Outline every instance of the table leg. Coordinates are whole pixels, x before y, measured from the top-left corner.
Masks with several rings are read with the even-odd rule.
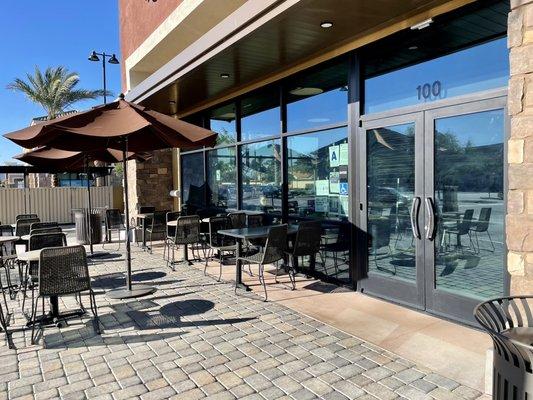
[[[59,305],[58,296],[50,296],[50,314],[52,318],[58,318],[59,316]]]
[[[189,264],[187,265],[192,265],[192,263],[189,259],[188,252],[188,246],[186,243],[184,246],[184,263]]]
[[[145,222],[145,218],[143,218],[142,221],[142,249],[145,250],[146,248],[146,232],[145,228],[146,226]]]
[[[242,251],[242,244],[241,240],[237,240],[236,243],[236,266],[235,289],[240,288],[248,291],[252,290],[249,287],[242,282],[242,262],[240,258]]]

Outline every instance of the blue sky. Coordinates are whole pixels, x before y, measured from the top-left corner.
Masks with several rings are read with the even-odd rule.
[[[21,94],[5,88],[15,77],[25,77],[25,73],[33,73],[35,65],[43,69],[49,66],[64,66],[80,75],[79,87],[89,89],[100,89],[102,85],[101,64],[87,60],[88,55],[93,49],[100,52],[116,53],[120,58],[118,11],[117,0],[92,0],[88,1],[70,0],[19,0],[15,1],[2,1],[0,7],[0,50],[2,57],[0,69],[0,135],[27,126],[33,117],[45,115],[44,111],[38,106],[33,104]],[[0,141],[0,164],[13,161],[10,157],[21,152],[21,148],[1,136]],[[120,94],[120,65],[108,65],[107,72],[107,87],[116,95]],[[75,109],[86,109],[101,102],[101,100],[78,103]]]

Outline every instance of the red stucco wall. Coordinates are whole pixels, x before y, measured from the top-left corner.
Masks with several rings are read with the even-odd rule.
[[[144,41],[177,7],[183,0],[160,0],[156,2],[143,0],[119,0],[119,15],[120,31],[121,53],[121,59],[126,60]],[[123,90],[125,90],[125,76],[124,63],[122,63],[122,82]]]

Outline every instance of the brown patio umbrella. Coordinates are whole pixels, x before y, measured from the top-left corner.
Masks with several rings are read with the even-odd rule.
[[[125,101],[122,94],[120,100],[85,111],[61,117],[5,135],[5,137],[26,148],[32,148],[40,146],[48,146],[59,149],[73,151],[88,151],[106,149],[117,149],[123,152],[124,171],[126,171],[126,155],[128,151],[139,152],[170,148],[191,148],[201,146],[214,146],[217,134],[211,131]],[[126,237],[126,261],[127,267],[126,288],[113,290],[107,294],[112,298],[128,298],[141,296],[154,292],[153,288],[143,285],[131,285],[131,251],[129,241]],[[129,233],[128,181],[126,173],[124,173],[126,228]]]
[[[118,150],[110,149],[99,150],[88,152],[62,150],[45,146],[40,148],[23,153],[13,157],[14,158],[35,166],[48,167],[67,172],[76,172],[83,171],[87,173],[87,224],[90,252],[90,256],[96,257],[104,254],[100,253],[94,253],[92,239],[92,231],[90,211],[92,209],[89,176],[89,161],[99,161],[107,163],[114,163],[121,162],[123,157],[122,152]],[[151,156],[148,154],[137,154],[129,151],[126,155],[127,160],[134,159],[140,161],[144,161]]]

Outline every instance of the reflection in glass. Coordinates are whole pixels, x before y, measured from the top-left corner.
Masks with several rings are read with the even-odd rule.
[[[348,208],[348,156],[347,133],[346,127],[336,129],[291,137],[287,139],[288,163],[288,192],[289,214],[294,216],[318,218],[341,219],[347,216]]]
[[[325,131],[289,137],[287,141],[288,183],[288,205],[289,217],[291,221],[298,221],[312,219],[321,221],[322,233],[320,251],[316,258],[315,271],[327,278],[332,278],[338,281],[349,282],[350,225],[347,221],[348,209],[348,159],[347,128],[339,128]],[[304,270],[312,268],[311,260],[307,258],[300,262],[300,268]]]
[[[236,140],[236,109],[235,104],[231,103],[226,105],[209,111],[209,121],[211,130],[218,133],[217,145],[223,144],[234,143]]]
[[[287,91],[287,128],[289,132],[294,131],[310,129],[321,126],[347,121],[348,87],[348,65],[346,57],[334,63],[306,72],[299,76],[290,79]]]
[[[243,209],[248,210],[255,210],[267,213],[276,213],[281,214],[281,171],[280,140],[267,141],[241,146],[242,168],[242,199]]]
[[[436,287],[462,295],[482,300],[503,295],[504,231],[503,176],[504,154],[504,110],[494,110],[435,120],[435,199],[438,217],[437,232],[435,243]]]
[[[231,147],[208,151],[208,176],[209,198],[209,206],[223,210],[237,207],[236,174],[236,168],[235,147]]]
[[[452,97],[484,90],[493,89],[506,86],[509,75],[509,61],[506,37],[424,62],[371,78],[365,80],[364,86],[365,100],[365,113],[373,113],[416,104]]]
[[[280,133],[281,129],[280,114],[280,99],[279,88],[274,86],[257,92],[249,96],[242,98],[241,103],[241,140],[249,140],[258,139],[275,135]]]
[[[190,209],[201,208],[205,207],[205,192],[203,151],[198,153],[186,154],[181,157],[182,196],[183,204],[186,204]]]
[[[410,228],[409,210],[414,195],[415,183],[415,127],[413,123],[399,125],[367,130],[367,230],[369,239],[368,266],[370,273],[376,273],[404,280],[414,281],[416,277],[415,250],[415,245]]]

